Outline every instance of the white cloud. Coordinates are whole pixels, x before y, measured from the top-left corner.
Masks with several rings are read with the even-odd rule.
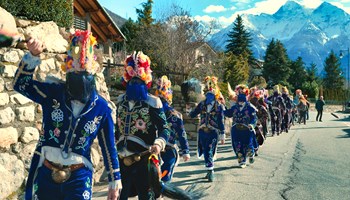
[[[232,10],[236,10],[238,8],[234,6],[233,6],[229,9]]]
[[[210,5],[203,10],[205,13],[221,12],[223,12],[227,10],[224,6],[220,5]]]
[[[197,15],[193,18],[197,21],[201,21],[209,23],[214,20],[216,20],[216,18],[212,17],[211,17],[207,15],[201,16]]]
[[[234,14],[229,17],[228,18],[223,16],[219,17],[218,20],[219,22],[224,28],[228,26],[234,22],[237,16],[237,14]]]
[[[298,0],[297,2],[302,5],[308,8],[316,8],[321,4],[322,4],[323,1],[321,0]]]

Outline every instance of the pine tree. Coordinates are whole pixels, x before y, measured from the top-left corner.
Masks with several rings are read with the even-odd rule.
[[[138,16],[138,21],[142,26],[146,26],[146,27],[151,25],[154,21],[154,19],[152,17],[152,8],[153,0],[149,0],[146,2],[142,3],[142,5],[143,9],[136,9],[136,12]]]
[[[320,81],[317,75],[317,66],[315,63],[311,63],[311,64],[306,70],[307,74],[306,75],[306,82],[302,85],[302,89],[303,93],[307,94],[312,98],[318,98],[319,94],[319,91]]]
[[[238,14],[237,17],[234,23],[234,25],[232,29],[229,33],[228,35],[229,39],[227,40],[228,44],[226,46],[226,53],[231,52],[235,55],[238,56],[244,53],[244,52],[247,54],[250,65],[254,60],[251,49],[250,50],[251,44],[251,37],[250,33],[246,30],[244,26],[242,17]]]
[[[317,65],[315,63],[311,63],[309,67],[306,69],[307,73],[307,81],[311,82],[314,81],[319,82],[319,77],[317,75]]]
[[[305,65],[301,57],[298,57],[296,61],[292,61],[290,66],[291,72],[290,70],[290,75],[288,79],[288,83],[290,84],[292,90],[293,89],[302,89],[303,83],[304,85],[307,80],[307,74],[306,72]]]
[[[272,39],[267,48],[266,53],[264,58],[263,75],[263,76],[267,82],[268,88],[270,88],[278,84],[289,86],[287,80],[290,74],[290,61],[286,52],[286,50],[283,45],[279,40],[275,41],[276,40]]]
[[[123,25],[121,28],[122,34],[123,32],[126,38],[125,44],[126,42],[126,48],[127,52],[130,52],[136,49],[137,49],[137,45],[135,39],[136,38],[137,38],[140,28],[141,27],[130,18],[123,24]],[[124,45],[122,44],[121,44],[119,45]],[[119,47],[117,48],[122,48],[120,47]]]
[[[242,83],[246,85],[249,77],[249,68],[247,56],[243,54],[237,56],[230,52],[228,53],[227,53],[222,63],[223,68],[225,69],[224,78],[224,82],[228,82],[232,85],[230,86],[235,86]]]
[[[344,80],[345,80],[340,67],[340,61],[336,56],[332,50],[331,52],[327,58],[326,57],[324,69],[325,75],[324,73],[323,83],[324,89],[326,89],[331,90],[329,89],[335,90],[339,90],[343,88],[344,84]]]

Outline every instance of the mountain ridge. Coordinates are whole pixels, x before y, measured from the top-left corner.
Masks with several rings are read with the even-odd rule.
[[[343,10],[329,3],[324,2],[314,9],[306,8],[294,1],[288,1],[283,5],[273,14],[262,14],[258,15],[246,14],[241,15],[246,29],[250,32],[252,39],[252,50],[255,57],[263,60],[267,46],[272,38],[280,40],[286,48],[289,56],[292,60],[296,60],[298,56],[302,57],[306,66],[310,66],[311,63],[316,63],[319,72],[322,71],[324,61],[332,49],[337,55],[342,50],[347,49],[349,45],[350,27],[350,15]],[[225,50],[227,34],[233,28],[233,23],[212,36],[209,43],[215,50],[221,51]],[[347,56],[341,60],[341,65],[345,70],[347,61]]]

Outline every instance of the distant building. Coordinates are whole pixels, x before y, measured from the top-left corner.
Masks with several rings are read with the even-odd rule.
[[[196,62],[195,67],[199,67],[203,66],[214,65],[217,63],[218,58],[218,54],[212,49],[208,43],[204,43],[195,49],[195,56]]]
[[[120,42],[125,40],[125,37],[117,25],[105,9],[101,6],[97,0],[74,0],[73,4],[74,10],[74,28],[82,30],[90,30],[93,34],[96,38],[97,36],[98,44],[103,46],[104,50],[104,54],[108,54],[111,59],[112,57],[112,47],[114,42]]]

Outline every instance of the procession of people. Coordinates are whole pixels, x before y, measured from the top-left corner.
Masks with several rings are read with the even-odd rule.
[[[165,75],[155,81],[156,89],[154,95],[149,92],[153,78],[151,67],[151,59],[139,50],[126,57],[122,82],[126,89],[125,93],[119,96],[116,103],[116,123],[113,122],[112,110],[107,102],[96,90],[94,74],[97,70],[94,48],[96,40],[89,31],[76,31],[71,37],[63,69],[66,73],[66,81],[58,80],[52,83],[45,83],[33,80],[33,72],[41,61],[39,57],[43,50],[43,44],[38,40],[32,39],[28,41],[28,52],[21,61],[14,80],[14,89],[43,107],[43,130],[33,156],[27,181],[25,199],[92,199],[93,168],[90,153],[92,142],[97,136],[109,181],[108,199],[127,199],[136,195],[140,199],[155,199],[164,196],[176,199],[197,199],[196,194],[174,187],[170,183],[181,156],[184,162],[189,161],[191,157],[182,113],[172,107],[173,97],[171,80]],[[267,137],[288,133],[295,121],[305,124],[310,104],[299,88],[294,99],[287,87],[274,86],[271,93],[265,88],[253,87],[249,89],[247,85],[239,84],[232,90],[228,84],[229,97],[225,97],[220,90],[217,76],[203,77],[203,93],[206,98],[195,105],[186,105],[185,114],[192,118],[199,116],[197,143],[197,157],[204,157],[205,177],[209,182],[215,181],[214,165],[218,146],[225,144],[226,134],[230,136],[232,148],[232,160],[237,159],[239,168],[244,168],[254,163],[260,154],[259,147],[264,144]],[[323,97],[315,104],[318,112],[316,120],[322,121],[322,113],[324,104]],[[225,120],[231,121],[230,133],[225,133]]]

